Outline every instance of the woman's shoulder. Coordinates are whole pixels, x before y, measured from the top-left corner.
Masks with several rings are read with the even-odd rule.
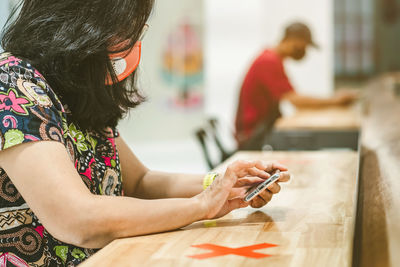
[[[19,109],[16,105],[17,110],[21,112],[26,112],[24,107],[29,106],[35,106],[43,108],[55,108],[59,111],[64,112],[64,108],[59,99],[43,76],[37,69],[32,66],[30,62],[15,56],[8,52],[0,53],[0,111],[4,109],[2,99],[6,97],[12,100],[15,98],[20,100],[16,102],[20,102]]]
[[[66,120],[64,108],[42,75],[27,61],[14,56],[9,53],[0,53],[0,150],[5,149],[23,143],[41,140],[54,140],[64,143],[63,132],[63,125]]]

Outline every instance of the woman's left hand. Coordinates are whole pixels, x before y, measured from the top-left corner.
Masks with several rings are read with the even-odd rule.
[[[290,175],[287,168],[283,165],[279,163],[273,162],[269,162],[266,166],[265,172],[260,170],[256,168],[253,168],[248,176],[238,179],[235,185],[232,189],[229,198],[244,197],[249,189],[254,186],[262,182],[270,177],[275,171],[280,170],[280,177],[277,182],[273,183],[269,187],[254,198],[249,202],[250,206],[254,208],[260,208],[270,202],[274,194],[280,193],[281,188],[279,184],[281,182],[286,182],[290,180]]]

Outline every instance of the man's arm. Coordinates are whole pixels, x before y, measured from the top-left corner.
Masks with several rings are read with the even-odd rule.
[[[350,104],[355,101],[357,97],[354,93],[350,92],[340,92],[336,93],[333,97],[325,98],[309,97],[311,96],[301,95],[293,91],[284,94],[282,99],[290,101],[294,105],[298,108],[320,108],[334,106],[346,105]]]

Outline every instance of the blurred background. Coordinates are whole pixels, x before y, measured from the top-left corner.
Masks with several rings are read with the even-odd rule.
[[[195,136],[195,131],[204,124],[207,118],[214,117],[218,119],[221,138],[225,147],[232,150],[236,147],[232,134],[239,90],[243,79],[251,63],[262,49],[276,45],[282,37],[283,30],[290,22],[301,21],[309,25],[316,43],[320,46],[320,50],[310,49],[302,62],[285,61],[286,70],[296,90],[304,94],[328,96],[337,88],[359,88],[370,78],[381,73],[400,70],[400,54],[397,50],[400,46],[400,0],[253,0],[249,1],[233,0],[158,0],[149,23],[150,27],[143,41],[142,61],[140,65],[140,87],[149,100],[133,111],[121,122],[119,130],[139,158],[150,168],[159,170],[198,173],[208,170],[202,154],[201,147]],[[17,0],[0,0],[0,26],[4,24],[10,10]],[[282,106],[283,112],[290,112],[290,107]]]

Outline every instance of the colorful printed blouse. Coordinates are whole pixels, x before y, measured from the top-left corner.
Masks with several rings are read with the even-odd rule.
[[[3,150],[22,143],[51,140],[62,143],[68,151],[71,161],[85,184],[93,194],[102,195],[122,195],[122,186],[120,170],[120,164],[115,144],[116,133],[112,130],[110,136],[106,137],[93,133],[80,131],[78,126],[68,122],[68,114],[41,74],[27,62],[17,58],[9,53],[0,53],[0,149]],[[0,266],[75,266],[83,261],[93,254],[96,250],[77,247],[58,240],[49,234],[14,185],[4,170],[0,167]],[[44,188],[43,194],[47,194]]]

